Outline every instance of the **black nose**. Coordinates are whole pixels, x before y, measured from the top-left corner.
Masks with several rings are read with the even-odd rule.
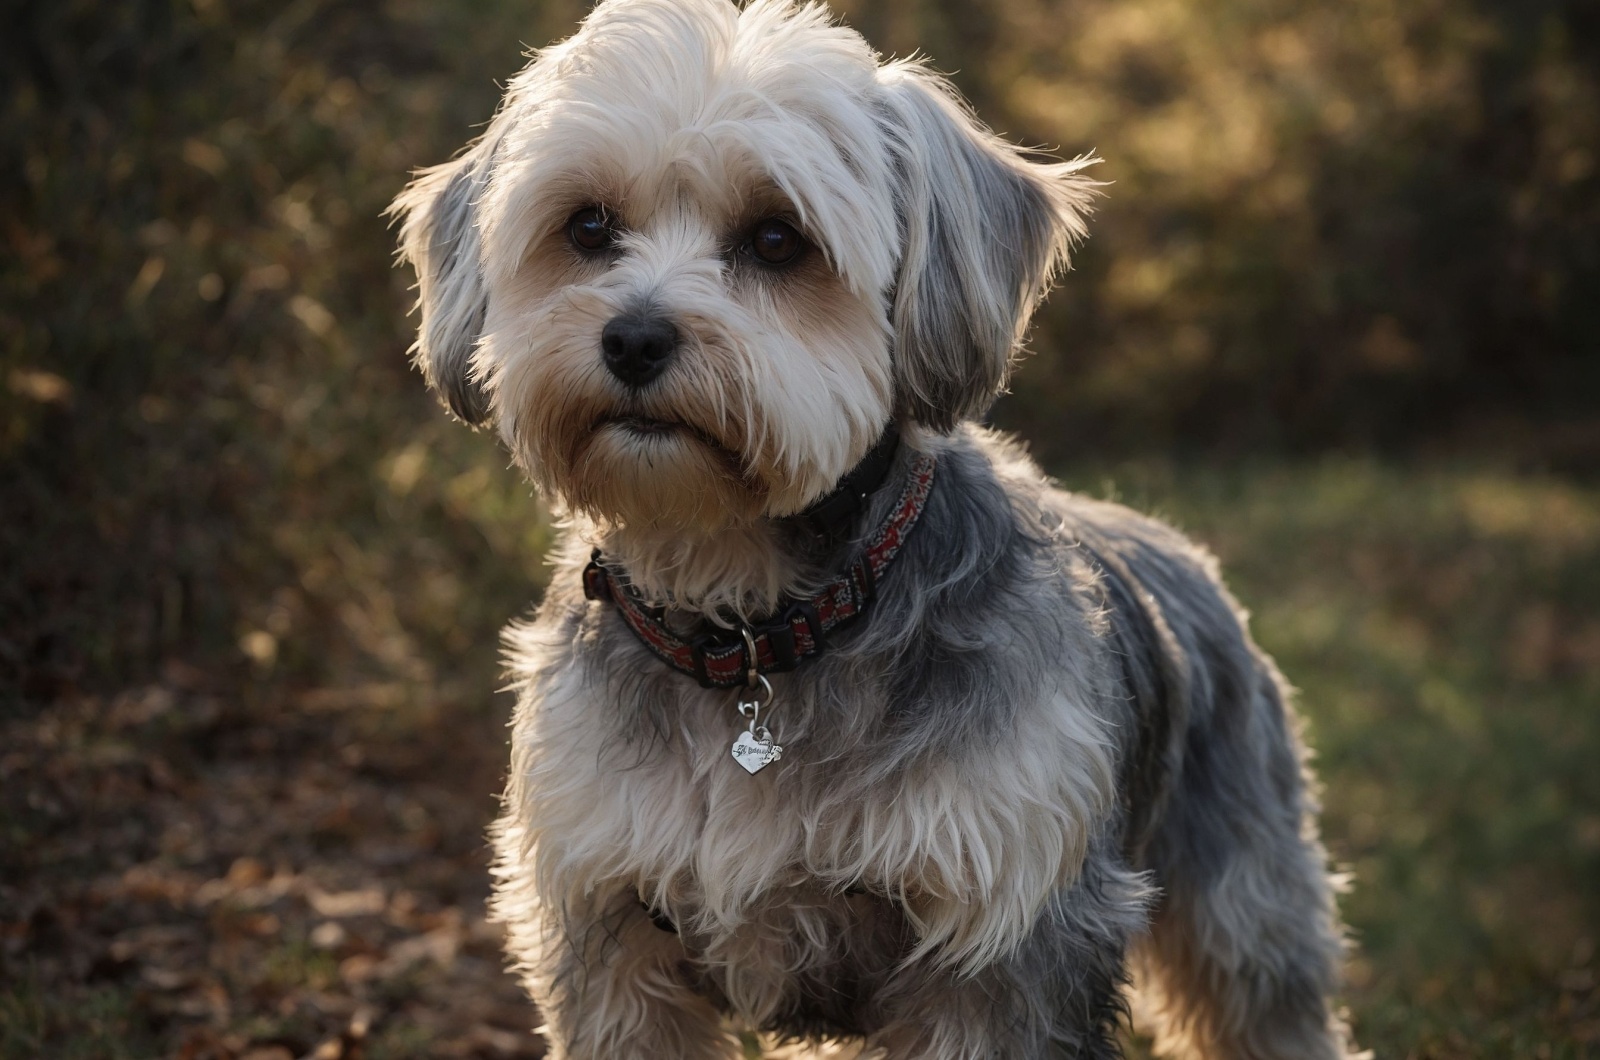
[[[602,331],[601,344],[604,362],[614,376],[629,387],[643,387],[661,374],[669,363],[678,343],[678,331],[670,321],[658,316],[622,315],[611,319]]]

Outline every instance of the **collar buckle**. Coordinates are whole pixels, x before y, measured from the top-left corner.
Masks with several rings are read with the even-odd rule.
[[[795,601],[774,620],[764,627],[774,664],[767,668],[774,672],[787,672],[796,669],[803,658],[819,656],[824,653],[826,645],[823,636],[823,629],[816,610],[809,602]]]
[[[593,601],[610,601],[611,595],[609,573],[601,562],[601,549],[597,547],[593,551],[589,562],[582,571],[582,586],[586,599]]]

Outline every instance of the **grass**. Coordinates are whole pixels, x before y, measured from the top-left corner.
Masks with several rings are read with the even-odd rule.
[[[101,985],[64,993],[32,972],[26,971],[0,987],[0,1057],[22,1059],[48,1056],[55,1060],[100,1060],[111,1057],[148,1057],[156,1054],[146,1023],[139,1012],[134,991],[124,987]]]
[[[1600,997],[1595,986],[1600,907],[1600,730],[1593,708],[1600,694],[1600,490],[1570,482],[1475,469],[1401,468],[1363,461],[1332,460],[1231,470],[1150,463],[1064,473],[1066,483],[1161,513],[1215,548],[1236,594],[1254,611],[1252,630],[1297,686],[1325,790],[1324,832],[1334,857],[1355,876],[1343,907],[1358,941],[1349,997],[1362,1042],[1391,1057],[1580,1057],[1600,1051]]]
[[[1358,458],[1233,466],[1147,462],[1057,468],[1064,485],[1161,514],[1215,549],[1258,637],[1295,684],[1325,789],[1324,834],[1335,859],[1354,876],[1343,906],[1357,943],[1347,998],[1361,1043],[1391,1058],[1578,1058],[1600,1054],[1600,770],[1600,614],[1600,486],[1469,465],[1397,465]],[[306,945],[316,920],[293,896],[237,914],[181,895],[230,886],[243,856],[313,880],[331,872],[345,889],[403,884],[445,907],[475,908],[487,884],[479,836],[504,754],[498,728],[509,704],[491,694],[493,661],[477,650],[451,659],[451,645],[492,643],[495,627],[518,609],[498,572],[521,571],[531,584],[548,527],[535,499],[500,473],[501,457],[487,438],[458,432],[445,463],[395,444],[374,468],[373,496],[399,506],[339,546],[347,627],[367,630],[381,617],[412,651],[441,643],[426,578],[394,585],[395,601],[363,597],[364,579],[416,554],[444,556],[430,576],[458,580],[458,593],[502,599],[501,614],[466,612],[424,667],[376,648],[348,673],[317,671],[319,682],[273,676],[312,646],[296,623],[280,626],[276,660],[243,660],[202,695],[160,684],[60,708],[6,734],[7,845],[28,855],[11,880],[82,879],[95,904],[120,889],[135,892],[110,929],[162,915],[180,926],[194,955],[233,953],[214,976],[234,998],[223,1041],[247,1042],[264,1027],[283,1039],[282,998],[334,996],[378,1008],[374,1054],[425,1056],[467,1009],[455,998],[501,990],[500,1008],[475,1017],[479,1041],[533,1022],[494,963],[491,937],[468,964],[408,965],[388,980],[352,980],[352,963],[439,923],[440,910],[385,927],[328,955]],[[115,964],[56,945],[90,900],[63,883],[27,921],[8,921],[8,975],[0,989],[0,1056],[131,1057],[176,1047],[195,1024],[180,998],[153,1010],[140,970],[182,957],[178,950]],[[444,508],[481,527],[481,555],[453,567]],[[230,820],[276,821],[269,830],[234,835],[204,817],[219,802],[237,806]],[[193,877],[176,896],[132,874],[170,863]],[[313,1043],[331,1028],[302,1002],[289,1040]],[[198,816],[180,832],[217,848],[200,854],[173,845],[172,816]],[[145,841],[127,838],[144,812],[168,823]],[[415,841],[419,857],[397,877],[391,847]],[[49,958],[30,971],[29,952]]]

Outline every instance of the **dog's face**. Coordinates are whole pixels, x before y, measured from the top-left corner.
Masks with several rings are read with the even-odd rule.
[[[860,459],[890,420],[938,432],[983,411],[1003,384],[1029,314],[1076,236],[1092,186],[1076,163],[1035,164],[975,124],[941,81],[914,64],[881,65],[865,41],[815,8],[762,0],[741,9],[724,0],[607,0],[570,40],[541,52],[516,79],[484,137],[458,160],[424,174],[398,200],[404,251],[419,272],[423,322],[417,357],[430,381],[463,420],[495,424],[522,468],[569,506],[606,523],[702,532],[803,510]]]

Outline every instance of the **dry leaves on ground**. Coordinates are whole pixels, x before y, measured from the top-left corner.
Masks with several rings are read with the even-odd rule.
[[[171,1056],[189,1060],[381,1060],[388,1057],[538,1057],[537,1015],[503,965],[499,931],[483,917],[488,878],[484,828],[492,813],[505,747],[499,719],[449,717],[443,710],[361,706],[361,695],[266,693],[249,708],[223,700],[195,674],[169,666],[168,681],[113,697],[69,696],[35,716],[5,722],[0,730],[0,809],[5,825],[0,893],[0,968],[24,988],[9,996],[0,1019],[0,1056]]]

